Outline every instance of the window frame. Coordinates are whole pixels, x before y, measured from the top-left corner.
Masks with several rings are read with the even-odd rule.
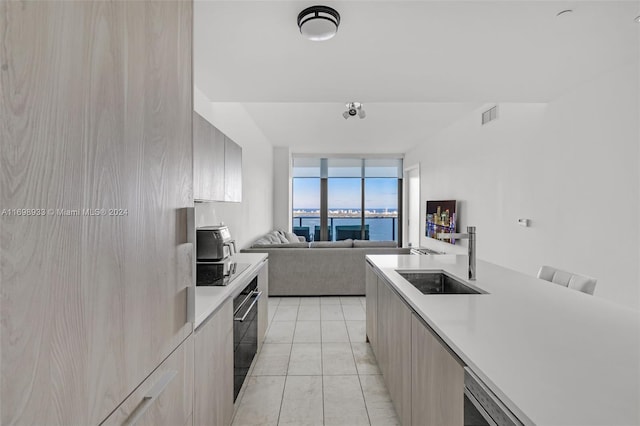
[[[390,163],[397,161],[397,165],[386,166],[392,168],[397,168],[397,176],[388,176],[388,178],[396,178],[398,183],[397,196],[397,232],[396,239],[398,246],[402,246],[403,193],[403,156],[365,157],[361,156],[355,157],[311,156],[292,156],[292,201],[291,207],[293,212],[293,195],[296,179],[313,178],[320,178],[320,241],[328,241],[329,232],[328,193],[329,179],[343,177],[341,176],[329,176],[329,169],[331,161],[346,164],[353,163],[353,167],[357,167],[356,163],[360,161],[360,192],[361,196],[360,203],[360,239],[364,240],[366,235],[365,199],[366,179],[384,177],[375,175],[367,176],[367,159],[374,163],[386,160]],[[318,176],[311,176],[306,173],[300,176],[296,176],[295,169],[296,160],[301,160],[305,167],[309,164],[319,162]],[[355,176],[344,176],[344,178],[358,178]]]

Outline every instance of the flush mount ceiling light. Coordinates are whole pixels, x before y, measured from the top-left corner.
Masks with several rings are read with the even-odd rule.
[[[340,21],[340,15],[335,9],[325,6],[317,5],[305,9],[298,15],[297,22],[301,34],[310,40],[317,41],[322,41],[330,39],[336,35]]]
[[[366,114],[361,103],[357,102],[350,102],[346,104],[347,110],[343,112],[343,117],[346,119],[353,117],[357,115],[360,119],[364,119],[366,116]]]

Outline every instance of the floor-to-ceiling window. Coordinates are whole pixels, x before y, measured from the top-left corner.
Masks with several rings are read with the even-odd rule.
[[[327,208],[329,240],[338,241],[348,239],[365,239],[361,232],[362,212],[361,202],[362,196],[362,159],[356,158],[327,158]]]
[[[391,240],[400,241],[402,237],[398,237],[400,212],[402,203],[399,197],[402,192],[401,188],[402,180],[402,165],[401,160],[392,161],[388,159],[366,159],[364,173],[364,200],[365,226],[369,226],[371,240]]]
[[[318,239],[319,241],[321,202],[321,159],[317,158],[298,158],[294,160],[292,190],[293,221],[292,228],[293,232],[304,237],[309,241],[314,240],[314,232],[318,233]]]
[[[326,240],[335,241],[347,239],[394,240],[401,243],[400,226],[401,210],[402,160],[398,158],[344,158],[294,157],[292,190],[293,194],[293,231],[312,240]]]

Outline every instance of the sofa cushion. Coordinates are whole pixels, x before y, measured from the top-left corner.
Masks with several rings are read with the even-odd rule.
[[[382,241],[360,240],[353,240],[353,248],[362,248],[385,247],[397,247],[397,241]]]
[[[341,241],[321,241],[311,242],[309,245],[310,248],[351,248],[353,245],[353,240],[348,239]]]
[[[255,244],[251,247],[257,249],[264,248],[308,248],[309,244],[310,243],[304,242],[298,242],[296,243],[285,243],[263,244]]]

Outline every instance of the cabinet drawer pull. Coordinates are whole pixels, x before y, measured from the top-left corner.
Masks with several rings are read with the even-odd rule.
[[[134,426],[153,403],[156,398],[160,395],[177,374],[177,370],[169,370],[162,375],[162,376],[146,394],[143,399],[123,424],[123,426]]]

